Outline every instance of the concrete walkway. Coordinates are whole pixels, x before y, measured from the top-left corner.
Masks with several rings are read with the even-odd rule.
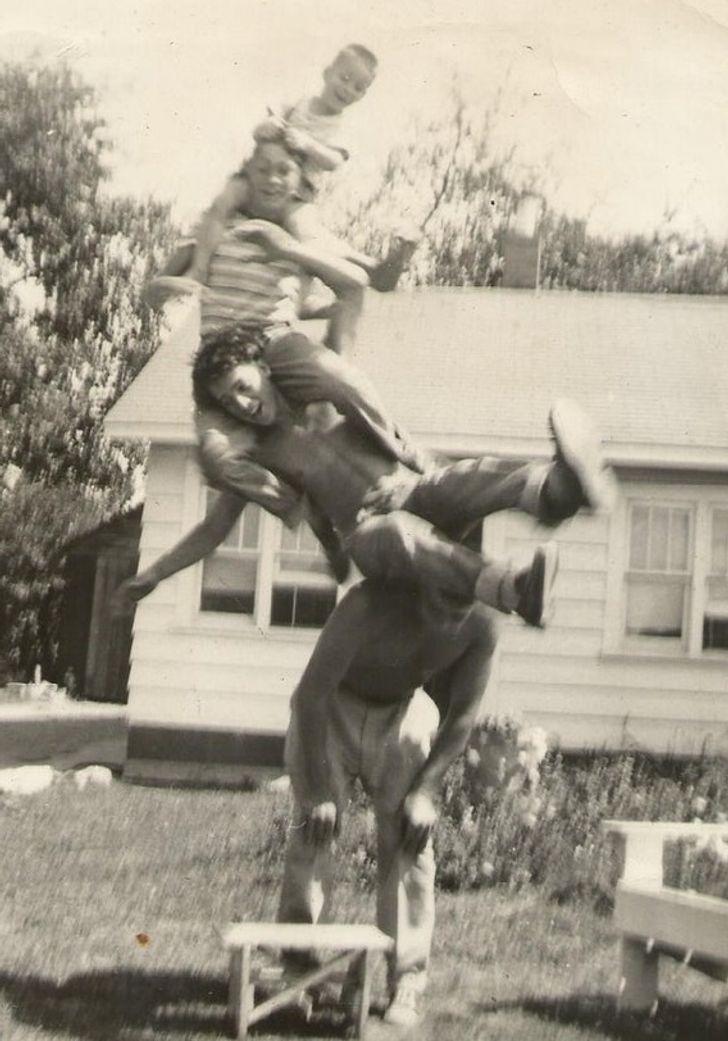
[[[86,701],[67,700],[51,703],[46,701],[0,702],[0,768],[32,764],[49,764],[60,771],[91,764],[105,765],[113,769],[122,769],[126,754],[127,706]]]

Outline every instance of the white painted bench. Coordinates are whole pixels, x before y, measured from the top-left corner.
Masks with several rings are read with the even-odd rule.
[[[607,820],[603,822],[603,830],[624,837],[625,853],[623,874],[617,886],[614,920],[620,934],[621,962],[619,1004],[622,1008],[636,1011],[655,1010],[658,998],[658,960],[660,954],[666,954],[718,980],[728,981],[728,901],[663,885],[663,846],[666,839],[694,838],[728,840],[728,824],[681,823]]]
[[[363,1039],[369,1014],[373,960],[375,953],[388,951],[394,942],[376,927],[369,925],[331,924],[327,925],[287,924],[268,922],[249,922],[229,925],[223,933],[223,941],[230,954],[230,982],[228,1010],[235,1038],[246,1039],[249,1026],[285,1006],[300,1005],[307,989],[327,979],[340,978],[347,968],[357,975],[359,992],[355,1007],[355,1025],[357,1036]],[[296,951],[340,951],[319,967],[295,976],[279,974],[287,986],[255,1005],[255,983],[271,979],[271,975],[253,968],[253,953],[258,947]]]

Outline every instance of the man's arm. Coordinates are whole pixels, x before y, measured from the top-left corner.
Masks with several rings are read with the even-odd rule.
[[[482,697],[488,681],[492,656],[495,646],[495,629],[490,621],[479,614],[472,618],[473,632],[472,640],[455,664],[448,670],[449,696],[446,712],[433,742],[429,756],[414,781],[403,803],[403,848],[413,856],[423,849],[428,840],[437,818],[436,805],[444,775],[450,766],[464,750],[475,722]]]
[[[226,537],[245,506],[245,500],[227,493],[222,493],[204,519],[181,539],[175,546],[152,563],[148,568],[122,583],[113,597],[118,610],[130,609],[134,603],[150,594],[161,581],[195,563],[213,551]]]
[[[355,586],[337,605],[320,634],[311,657],[296,688],[295,701],[300,740],[304,755],[304,782],[310,805],[305,826],[307,839],[318,844],[328,842],[337,828],[336,811],[329,786],[330,768],[327,757],[327,732],[330,706],[357,650],[366,637],[364,626],[368,612],[367,596],[360,586]]]
[[[241,237],[252,238],[265,246],[271,259],[287,260],[298,265],[309,274],[319,278],[336,293],[348,292],[354,289],[364,289],[368,284],[368,276],[362,268],[328,251],[315,243],[298,241],[280,225],[262,219],[252,219],[240,224],[236,230]]]

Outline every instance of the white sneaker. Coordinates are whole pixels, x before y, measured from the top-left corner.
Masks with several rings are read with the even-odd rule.
[[[397,984],[392,998],[383,1018],[384,1022],[390,1025],[405,1028],[414,1026],[420,1020],[420,1013],[418,1009],[418,1001],[422,990],[416,986],[406,976],[401,978]]]

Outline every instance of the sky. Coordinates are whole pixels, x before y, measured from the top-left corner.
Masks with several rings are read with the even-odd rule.
[[[346,178],[374,179],[387,152],[415,118],[443,113],[454,76],[474,110],[491,108],[500,90],[494,145],[517,145],[517,162],[537,172],[551,204],[572,216],[587,218],[590,231],[600,234],[648,233],[660,226],[703,236],[728,237],[728,0],[507,0],[399,0],[204,0],[5,0],[0,18],[0,58],[23,58],[33,51],[46,61],[67,60],[96,86],[115,147],[111,157],[114,190],[169,199],[179,220],[186,223],[204,207],[249,150],[250,130],[267,108],[317,90],[323,68],[343,43],[363,42],[378,54],[380,71],[367,97],[349,111],[350,138],[356,143]]]

